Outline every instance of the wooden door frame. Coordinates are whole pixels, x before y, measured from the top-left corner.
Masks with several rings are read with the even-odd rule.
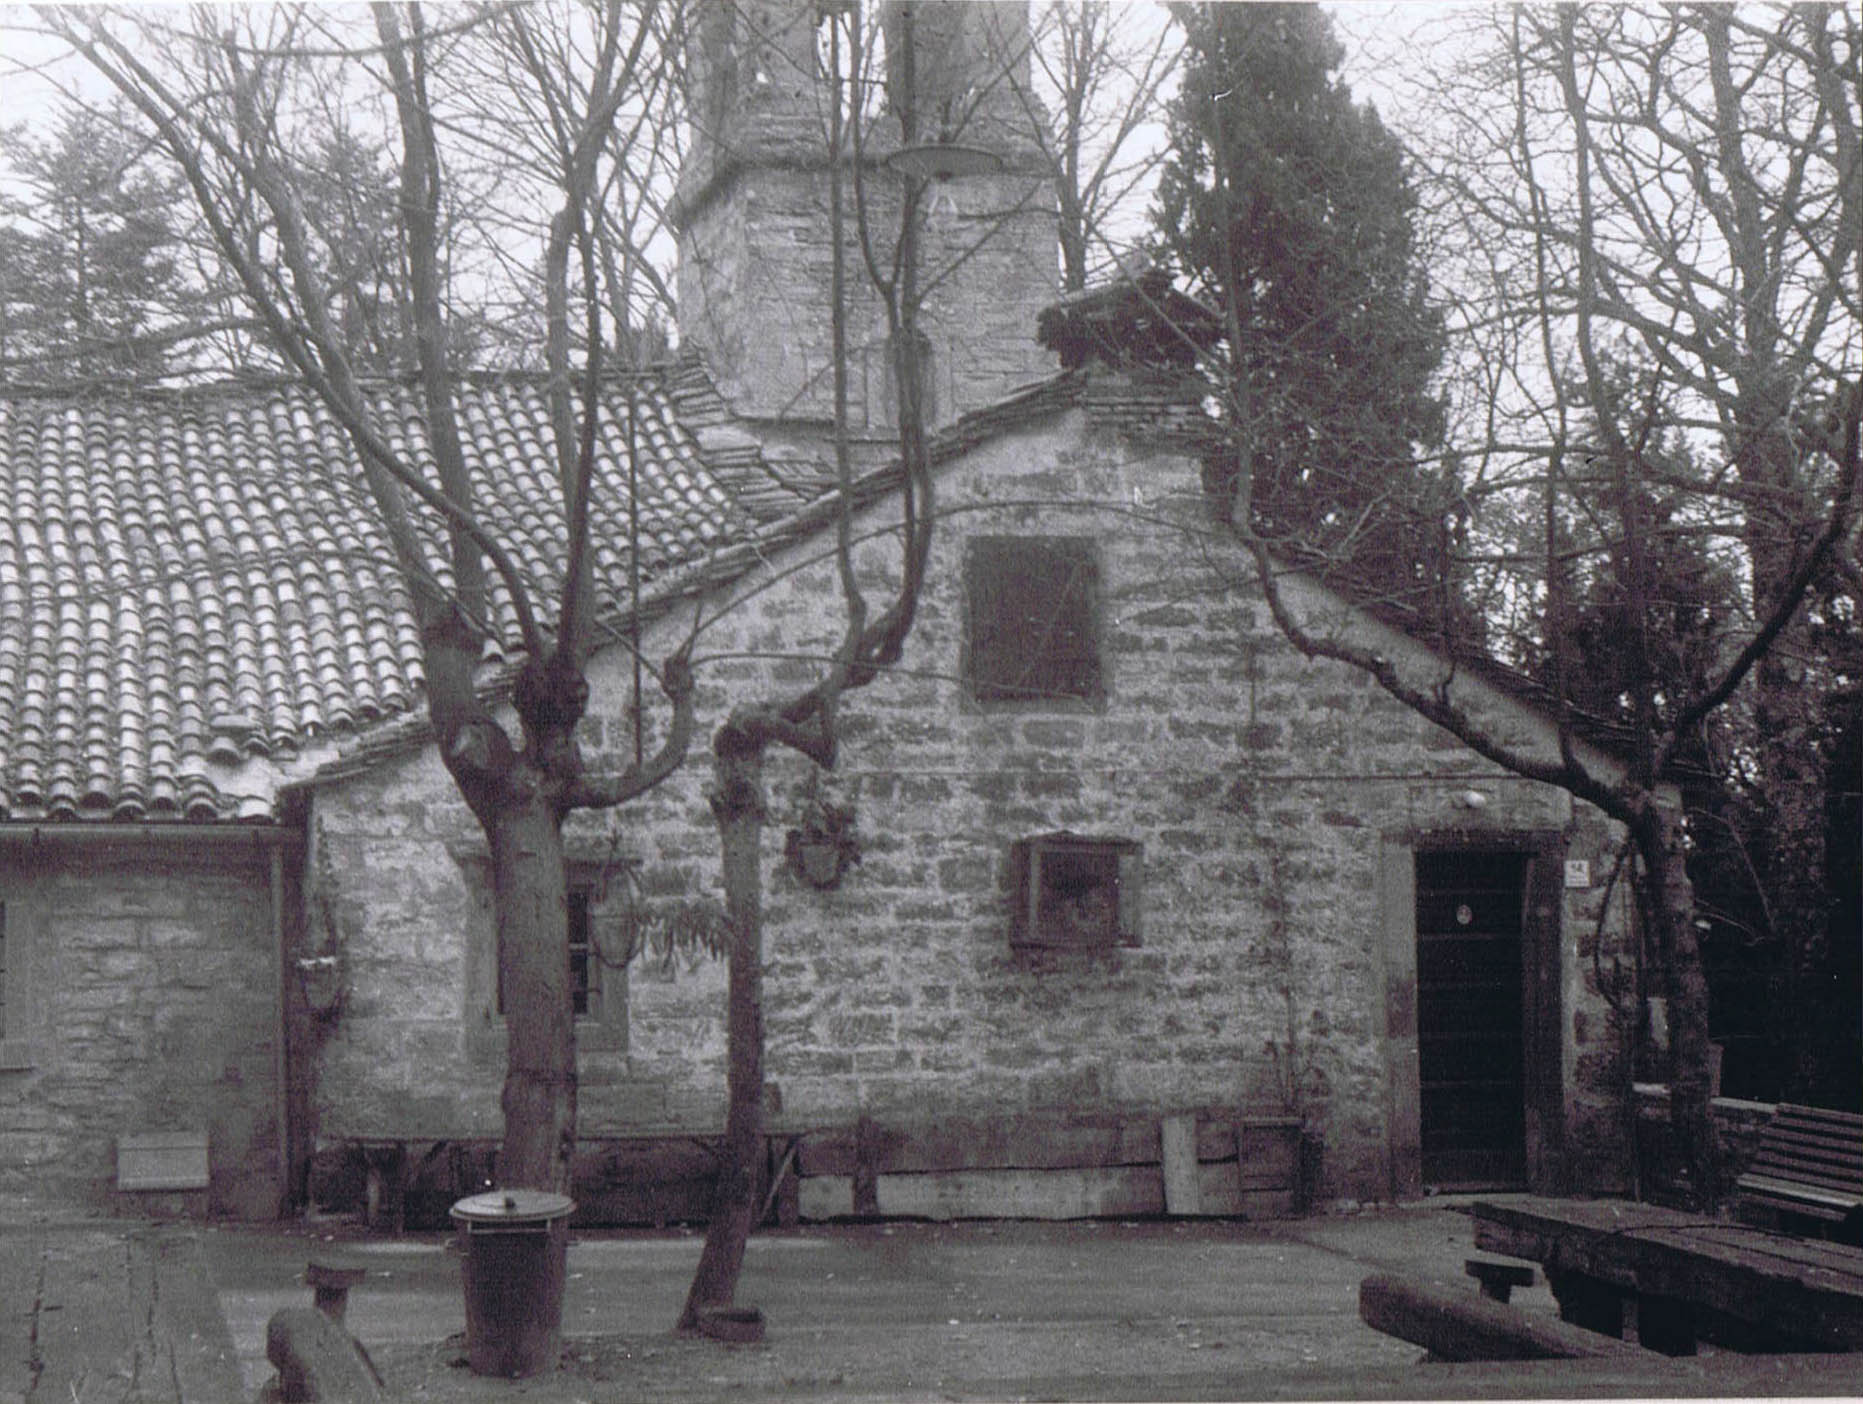
[[[1528,1188],[1538,1194],[1561,1194],[1570,1182],[1565,1153],[1564,969],[1562,920],[1565,835],[1558,830],[1425,830],[1386,833],[1381,844],[1379,889],[1383,920],[1384,1011],[1389,1179],[1393,1199],[1417,1198],[1422,1192],[1415,857],[1420,853],[1464,852],[1517,854],[1528,858],[1522,930],[1522,1007],[1526,1149]]]

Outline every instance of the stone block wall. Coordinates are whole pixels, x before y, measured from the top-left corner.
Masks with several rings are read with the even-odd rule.
[[[791,167],[733,166],[689,213],[681,234],[679,297],[682,346],[703,349],[727,400],[746,418],[830,423],[833,405],[829,180],[820,161]],[[937,188],[921,242],[926,296],[919,323],[930,347],[931,422],[941,424],[994,401],[1052,369],[1028,331],[1058,288],[1053,198],[1036,173],[958,179]],[[886,317],[868,279],[858,242],[851,185],[845,204],[851,420],[857,432],[891,433],[895,419]],[[898,177],[878,168],[865,175],[869,221],[884,261],[898,231]]]
[[[1076,410],[999,438],[942,469],[931,583],[900,670],[844,701],[841,762],[827,789],[856,810],[863,860],[831,891],[801,883],[782,862],[810,771],[796,756],[772,755],[765,841],[768,1071],[783,1121],[794,1126],[985,1117],[1038,1108],[1157,1113],[1208,1105],[1306,1117],[1326,1138],[1323,1197],[1388,1198],[1400,1144],[1391,1091],[1405,1054],[1392,969],[1408,915],[1388,876],[1421,840],[1500,844],[1551,835],[1569,857],[1608,867],[1608,827],[1562,793],[1498,771],[1343,667],[1305,660],[1278,637],[1238,558],[1205,534],[1195,462],[1104,433]],[[490,940],[490,918],[448,847],[471,841],[470,821],[428,752],[317,792],[315,829],[354,915],[346,957],[350,993],[316,1067],[320,1136],[497,1134],[501,1059],[468,1039],[485,1010],[466,1007],[470,946]],[[1102,580],[1103,703],[979,707],[963,684],[965,539],[1017,533],[1094,537]],[[718,1127],[723,1113],[723,971],[707,963],[628,972],[625,1047],[586,1050],[581,1075],[583,1131],[593,1137],[672,1125]],[[1060,829],[1142,844],[1143,906],[1139,944],[1097,952],[1013,950],[1009,942],[1010,843]],[[830,564],[801,565],[813,544],[773,564],[782,581],[726,614],[696,648],[702,739],[738,701],[778,694],[813,679],[835,636],[840,609]],[[1597,885],[1560,892],[1563,1134],[1576,1185],[1609,1189],[1621,1163],[1618,1045],[1591,969],[1603,891]],[[666,897],[718,895],[718,846],[703,793],[708,777],[703,739],[679,776],[622,812],[582,820],[574,841],[587,854],[618,851],[639,862],[649,890]],[[631,760],[623,659],[597,668],[587,738],[593,764]],[[872,599],[883,600],[890,567],[876,547],[865,557]],[[1609,948],[1621,910],[1602,925]]]
[[[680,172],[675,218],[679,229],[678,301],[681,345],[704,351],[728,402],[745,418],[828,426],[833,406],[828,88],[817,48],[820,8],[793,0],[753,0],[710,8],[694,20],[685,77],[695,117],[693,147]],[[1024,6],[966,4],[916,7],[920,140],[953,139],[998,157],[1002,171],[925,183],[919,228],[920,327],[929,344],[930,423],[941,424],[997,400],[1052,368],[1029,332],[1058,289],[1059,250],[1053,177],[1018,92],[1029,92],[1028,18]],[[850,158],[842,169],[850,416],[855,432],[883,437],[896,433],[889,327],[860,243],[862,214],[878,268],[891,274],[906,180],[886,164],[902,133],[890,91],[881,111],[868,115],[858,172]],[[888,22],[888,43],[896,42],[896,14]],[[959,130],[942,131],[947,112]]]
[[[0,849],[0,898],[6,903],[9,1059],[0,1072],[0,1191],[134,1213],[183,1210],[255,1220],[275,1216],[282,1196],[275,1054],[276,949],[267,851],[252,841],[183,843],[64,844],[48,831],[42,842]],[[118,1138],[182,1131],[208,1134],[210,1184],[204,1192],[132,1194],[115,1191]]]

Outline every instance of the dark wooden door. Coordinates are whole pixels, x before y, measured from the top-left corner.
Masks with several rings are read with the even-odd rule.
[[[1527,854],[1444,851],[1417,854],[1416,897],[1421,1174],[1424,1184],[1444,1189],[1519,1187],[1526,1184],[1526,1098],[1523,981],[1523,924],[1528,858]]]

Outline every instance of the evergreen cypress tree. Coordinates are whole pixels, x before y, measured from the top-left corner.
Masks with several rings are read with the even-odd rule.
[[[1430,306],[1414,228],[1415,203],[1401,144],[1336,76],[1344,53],[1324,12],[1307,3],[1178,6],[1187,41],[1182,86],[1169,114],[1172,143],[1154,210],[1160,251],[1226,312],[1232,343],[1221,388],[1231,433],[1210,474],[1218,511],[1296,561],[1345,578],[1359,595],[1441,622],[1448,566],[1447,511],[1456,499],[1452,473],[1424,466],[1417,452],[1441,445],[1445,415],[1430,383],[1445,348],[1441,319]]]

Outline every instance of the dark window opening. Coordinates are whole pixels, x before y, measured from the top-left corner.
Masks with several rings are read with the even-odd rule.
[[[1043,537],[982,537],[971,540],[966,566],[968,621],[967,674],[974,698],[981,703],[1099,700],[1103,693],[1098,621],[1100,584],[1096,544],[1091,538]]]
[[[6,909],[4,903],[0,903],[0,1039],[5,1039],[7,1028],[7,957],[6,932]]]
[[[1011,849],[1012,901],[1011,941],[1013,945],[1072,948],[1138,944],[1142,872],[1142,848],[1130,840],[1091,838],[1064,833],[1015,842]]]
[[[572,888],[568,894],[568,947],[572,1009],[578,1017],[587,1017],[595,1013],[598,990],[598,961],[591,955],[590,894],[588,888]]]

